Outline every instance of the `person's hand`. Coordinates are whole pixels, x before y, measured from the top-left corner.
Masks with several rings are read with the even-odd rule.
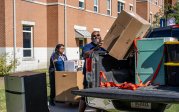
[[[98,44],[99,48],[100,47],[103,45],[103,41],[100,41]]]
[[[100,46],[98,45],[92,50],[95,51],[99,50]]]
[[[100,46],[101,47],[103,43],[101,40],[93,50],[95,51],[99,50]]]
[[[54,59],[53,62],[54,63],[58,61],[57,59]]]

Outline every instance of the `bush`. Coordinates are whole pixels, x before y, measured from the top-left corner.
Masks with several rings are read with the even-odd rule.
[[[17,59],[15,60],[14,60],[7,54],[1,54],[0,57],[0,76],[2,76],[10,74],[14,68],[14,66],[15,68],[17,63]],[[15,66],[14,65],[15,63]]]

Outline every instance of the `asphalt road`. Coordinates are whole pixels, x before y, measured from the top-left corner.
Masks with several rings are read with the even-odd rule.
[[[56,105],[54,106],[49,106],[50,112],[78,112],[78,105],[72,105],[61,103],[56,103]]]
[[[56,105],[54,106],[49,106],[50,112],[78,112],[78,105],[71,105],[63,103],[56,103]],[[89,108],[86,108],[85,112],[95,112],[95,110],[91,108],[87,107]]]

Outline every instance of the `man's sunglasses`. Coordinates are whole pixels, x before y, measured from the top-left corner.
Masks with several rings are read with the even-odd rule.
[[[95,37],[96,37],[101,35],[99,34],[95,35],[92,36]]]

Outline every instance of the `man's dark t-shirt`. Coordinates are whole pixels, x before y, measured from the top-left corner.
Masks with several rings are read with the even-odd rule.
[[[86,58],[84,57],[84,53],[93,49],[98,46],[92,42],[90,43],[85,45],[82,50],[82,55],[85,61],[83,68],[84,80],[84,86],[87,82],[86,81]],[[99,47],[96,51],[107,51],[103,48]]]

